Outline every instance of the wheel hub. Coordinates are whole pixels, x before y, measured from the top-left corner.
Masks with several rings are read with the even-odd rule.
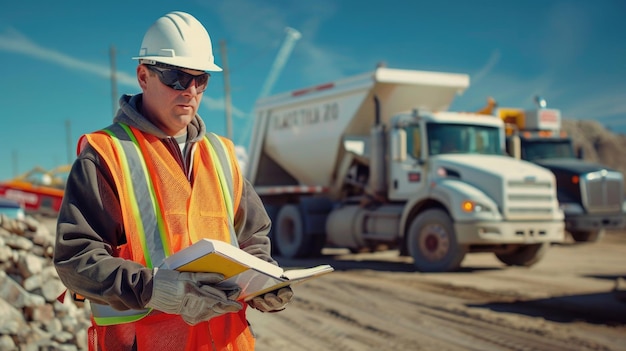
[[[432,260],[438,260],[443,258],[448,253],[450,244],[449,238],[448,234],[442,226],[437,224],[432,224],[424,227],[421,234],[422,239],[420,242],[420,249],[426,257]]]

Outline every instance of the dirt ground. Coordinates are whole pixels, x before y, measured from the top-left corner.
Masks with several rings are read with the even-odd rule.
[[[410,258],[401,257],[394,251],[363,254],[350,254],[346,251],[325,249],[323,257],[312,260],[288,260],[277,257],[283,267],[305,267],[326,263],[336,268],[335,272],[294,287],[295,299],[283,312],[268,314],[251,311],[248,316],[257,337],[257,351],[338,350],[621,350],[626,350],[626,304],[617,300],[612,293],[617,277],[626,276],[626,231],[608,232],[600,242],[579,244],[569,242],[552,246],[542,261],[530,268],[506,267],[491,254],[481,253],[467,255],[460,272],[450,273],[420,273],[414,271]]]
[[[576,244],[570,241],[552,246],[542,261],[530,268],[506,267],[490,253],[467,254],[459,273],[415,273],[410,257],[398,257],[397,251],[351,254],[347,250],[325,249],[322,257],[308,260],[289,260],[277,257],[280,264],[287,269],[329,264],[336,268],[334,272],[294,287],[295,297],[285,310],[278,313],[261,313],[252,309],[247,316],[257,337],[257,351],[315,351],[319,350],[350,351],[432,350],[439,351],[469,350],[484,351],[509,350],[602,350],[626,350],[626,302],[619,302],[612,292],[617,278],[626,276],[626,231],[610,231],[597,243]],[[54,222],[46,223],[53,230]]]

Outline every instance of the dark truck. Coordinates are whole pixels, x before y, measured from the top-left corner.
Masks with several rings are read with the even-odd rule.
[[[537,99],[538,108],[527,110],[512,108],[494,108],[494,113],[506,123],[506,150],[511,156],[535,163],[552,171],[556,177],[558,201],[565,217],[565,228],[576,242],[596,242],[603,236],[606,229],[616,229],[623,228],[626,222],[625,210],[624,177],[622,173],[604,165],[583,160],[582,152],[575,152],[572,140],[561,128],[561,110],[545,108],[545,102]]]

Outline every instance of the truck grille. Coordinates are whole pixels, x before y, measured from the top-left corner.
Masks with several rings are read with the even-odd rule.
[[[622,210],[623,196],[623,177],[621,173],[612,171],[602,170],[595,172],[589,173],[580,177],[580,181],[582,202],[587,212],[592,213],[618,212]]]
[[[541,219],[549,219],[553,217],[555,194],[553,184],[548,181],[532,181],[510,180],[507,182],[508,190],[504,193],[506,197],[504,211],[504,215],[510,220]]]

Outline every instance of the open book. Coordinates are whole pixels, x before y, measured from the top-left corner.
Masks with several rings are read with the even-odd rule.
[[[217,284],[226,287],[240,286],[242,291],[238,299],[247,301],[258,295],[278,289],[282,287],[295,284],[334,271],[330,265],[320,265],[312,268],[284,270],[280,267],[250,254],[226,242],[209,239],[203,239],[190,246],[168,257],[163,264],[163,268],[189,272],[212,272],[224,274],[225,280]]]

